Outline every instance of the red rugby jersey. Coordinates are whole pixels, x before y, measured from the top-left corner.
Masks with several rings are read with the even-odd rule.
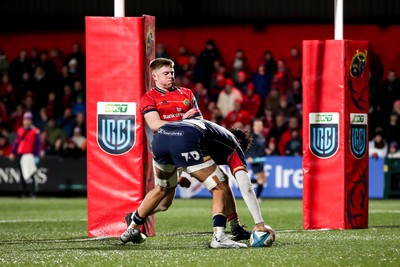
[[[197,102],[191,90],[187,88],[174,86],[174,90],[170,91],[164,90],[157,87],[154,87],[148,91],[144,94],[141,100],[141,112],[143,115],[149,112],[154,111],[158,111],[160,116],[161,120],[169,121],[173,121],[182,120],[183,115],[189,110],[193,108],[198,109],[198,113],[195,114],[195,116],[202,116],[201,111],[199,110]]]
[[[31,126],[30,129],[26,129],[23,127],[19,127],[16,134],[16,140],[15,140],[13,145],[12,152],[14,154],[19,154],[21,155],[31,153],[35,155],[35,156],[39,156],[40,152],[40,130],[33,126]],[[24,138],[21,140],[22,136]]]

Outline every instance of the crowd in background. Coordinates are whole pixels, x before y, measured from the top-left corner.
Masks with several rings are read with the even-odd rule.
[[[193,53],[182,46],[175,54],[160,43],[156,45],[156,57],[171,58],[175,63],[176,85],[190,88],[193,92],[205,119],[213,121],[225,127],[242,127],[252,131],[252,124],[255,118],[261,119],[263,129],[262,134],[265,139],[265,155],[302,155],[302,57],[299,48],[293,47],[285,58],[275,58],[273,52],[267,50],[261,55],[257,66],[250,66],[245,51],[238,48],[230,58],[222,58],[218,44],[209,39],[200,53]],[[17,58],[9,59],[5,51],[0,50],[0,73],[2,78],[0,88],[0,156],[8,156],[16,129],[20,126],[24,112],[30,110],[33,114],[33,124],[41,130],[42,155],[58,155],[64,157],[78,157],[86,154],[86,103],[85,76],[85,55],[78,43],[74,43],[70,52],[65,55],[58,49],[46,50],[34,49],[29,50],[22,49]],[[379,56],[371,49],[369,53],[370,67],[370,112],[369,116],[370,156],[377,157],[400,157],[398,146],[400,142],[400,81],[393,70],[385,70]]]

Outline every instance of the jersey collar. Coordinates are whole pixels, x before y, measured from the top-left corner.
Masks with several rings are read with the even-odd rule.
[[[174,91],[178,89],[176,86],[173,86],[173,89],[170,91],[163,89],[157,87],[157,86],[153,87],[155,88],[155,90],[159,92],[164,94],[170,92]]]

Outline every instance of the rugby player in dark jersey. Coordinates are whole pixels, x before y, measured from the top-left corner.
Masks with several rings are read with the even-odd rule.
[[[145,221],[146,217],[152,214],[154,210],[159,204],[177,186],[177,168],[181,167],[202,183],[213,195],[213,225],[214,233],[210,247],[215,248],[230,248],[245,247],[246,245],[229,239],[225,236],[226,216],[235,208],[225,204],[226,199],[230,197],[231,191],[227,182],[228,176],[216,165],[227,164],[230,168],[237,181],[243,197],[256,223],[254,230],[261,231],[268,231],[275,238],[274,229],[264,224],[258,203],[247,172],[243,151],[239,145],[247,147],[246,135],[239,131],[234,132],[239,139],[231,132],[220,126],[209,121],[198,119],[189,119],[181,121],[171,122],[160,127],[153,141],[153,154],[156,173],[156,187],[148,193],[140,206],[134,214],[133,219],[127,230],[121,236],[121,241],[125,243],[131,241],[135,243],[143,243],[144,239],[140,232],[140,227]]]

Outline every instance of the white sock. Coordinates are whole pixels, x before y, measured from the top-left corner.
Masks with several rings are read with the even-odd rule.
[[[214,235],[213,235],[216,240],[219,241],[221,241],[226,238],[225,233],[225,227],[215,227],[213,228],[214,232]]]

